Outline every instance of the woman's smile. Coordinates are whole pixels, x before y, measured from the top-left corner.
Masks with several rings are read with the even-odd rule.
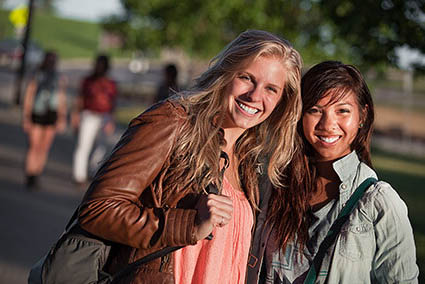
[[[281,62],[276,58],[272,56],[260,56],[249,64],[243,69],[239,71],[235,77],[226,89],[226,95],[228,99],[228,109],[223,128],[232,129],[242,132],[249,128],[256,126],[268,118],[280,100],[281,98],[285,83],[286,71]]]

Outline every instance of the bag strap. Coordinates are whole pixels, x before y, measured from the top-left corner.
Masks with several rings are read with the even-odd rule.
[[[78,216],[78,212],[79,206],[77,206],[77,207],[67,224],[65,228],[65,230],[67,233],[74,222],[75,221],[76,221]]]
[[[228,155],[223,151],[221,151],[220,158],[224,159],[224,165],[222,169],[220,171],[220,178],[223,179],[225,170],[228,168],[230,162],[229,159]],[[216,185],[211,183],[207,186],[206,191],[210,194],[220,194],[220,192]]]
[[[349,199],[330,228],[326,236],[320,245],[317,253],[314,258],[304,282],[304,284],[314,284],[318,275],[325,254],[329,247],[333,244],[337,237],[342,227],[347,220],[350,214],[353,210],[358,201],[363,195],[367,188],[373,184],[377,183],[377,179],[370,177],[363,181],[354,192]]]
[[[177,246],[175,247],[166,247],[160,250],[156,251],[137,260],[129,264],[111,277],[111,281],[110,284],[115,284],[119,282],[122,278],[134,270],[141,265],[149,262],[157,258],[163,257],[164,256],[172,252],[184,247],[185,246]],[[99,279],[99,282],[103,280],[104,279]]]

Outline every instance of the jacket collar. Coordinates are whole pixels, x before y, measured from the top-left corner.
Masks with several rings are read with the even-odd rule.
[[[338,160],[333,163],[333,167],[335,171],[339,177],[342,183],[351,180],[353,180],[356,174],[360,161],[356,153],[356,151],[352,151],[351,153]]]
[[[343,206],[347,200],[348,200],[352,193],[366,178],[371,177],[377,178],[377,176],[373,169],[368,166],[360,161],[355,151],[352,151],[351,153],[333,163],[333,167],[340,179],[341,183],[339,186],[339,190],[340,206]]]
[[[344,205],[351,195],[351,194],[354,189],[356,177],[358,176],[360,165],[360,161],[355,151],[352,151],[351,153],[333,163],[333,167],[335,171],[340,179],[341,183],[339,186],[339,192],[340,206]]]

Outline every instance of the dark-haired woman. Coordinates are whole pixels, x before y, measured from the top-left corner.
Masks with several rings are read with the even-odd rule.
[[[48,154],[57,131],[64,131],[66,124],[66,98],[65,91],[66,79],[57,72],[57,56],[55,52],[51,51],[45,53],[44,58],[39,68],[36,70],[27,87],[23,107],[23,115],[22,122],[23,128],[28,136],[28,143],[29,147],[26,155],[25,168],[27,189],[33,189],[37,184],[37,178],[43,171],[47,160]]]
[[[80,92],[76,99],[74,110],[72,114],[71,122],[74,129],[78,129],[78,137],[74,153],[73,170],[73,177],[75,182],[79,185],[83,187],[87,186],[91,163],[97,168],[96,164],[102,160],[105,150],[97,149],[100,154],[96,155],[96,151],[91,155],[96,139],[99,134],[112,135],[115,129],[115,123],[112,115],[116,105],[117,89],[116,83],[107,75],[110,68],[110,60],[108,56],[103,54],[97,56],[91,74],[84,78],[81,84]]]
[[[258,237],[261,243],[267,243],[262,250],[257,251],[259,259],[256,264],[249,268],[249,283],[265,283],[304,283],[313,262],[318,275],[315,283],[417,283],[418,269],[416,264],[415,245],[406,206],[397,193],[387,182],[379,181],[369,186],[337,233],[335,241],[323,242],[331,226],[358,186],[368,178],[378,178],[372,167],[370,152],[370,145],[374,115],[373,102],[368,88],[362,75],[354,66],[335,61],[327,61],[314,66],[303,76],[301,85],[303,106],[302,117],[298,124],[298,131],[301,147],[286,170],[284,183],[288,187],[276,189],[271,200],[268,217],[269,224]],[[320,262],[312,260],[323,252],[323,257]],[[329,245],[318,253],[321,243]]]

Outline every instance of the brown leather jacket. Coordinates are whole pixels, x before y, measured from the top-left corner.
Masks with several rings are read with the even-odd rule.
[[[196,212],[193,201],[180,203],[178,209],[175,204],[183,198],[182,194],[177,193],[164,205],[161,201],[161,192],[154,182],[160,172],[167,170],[168,160],[173,150],[177,135],[187,115],[182,107],[174,103],[168,101],[154,107],[133,120],[115,148],[112,154],[99,171],[80,205],[78,220],[83,229],[100,237],[122,244],[111,252],[107,269],[109,273],[114,273],[127,264],[163,247],[195,244],[194,227]],[[173,272],[173,257],[167,255],[144,265],[139,268],[131,275],[122,281],[122,283],[174,283]]]

